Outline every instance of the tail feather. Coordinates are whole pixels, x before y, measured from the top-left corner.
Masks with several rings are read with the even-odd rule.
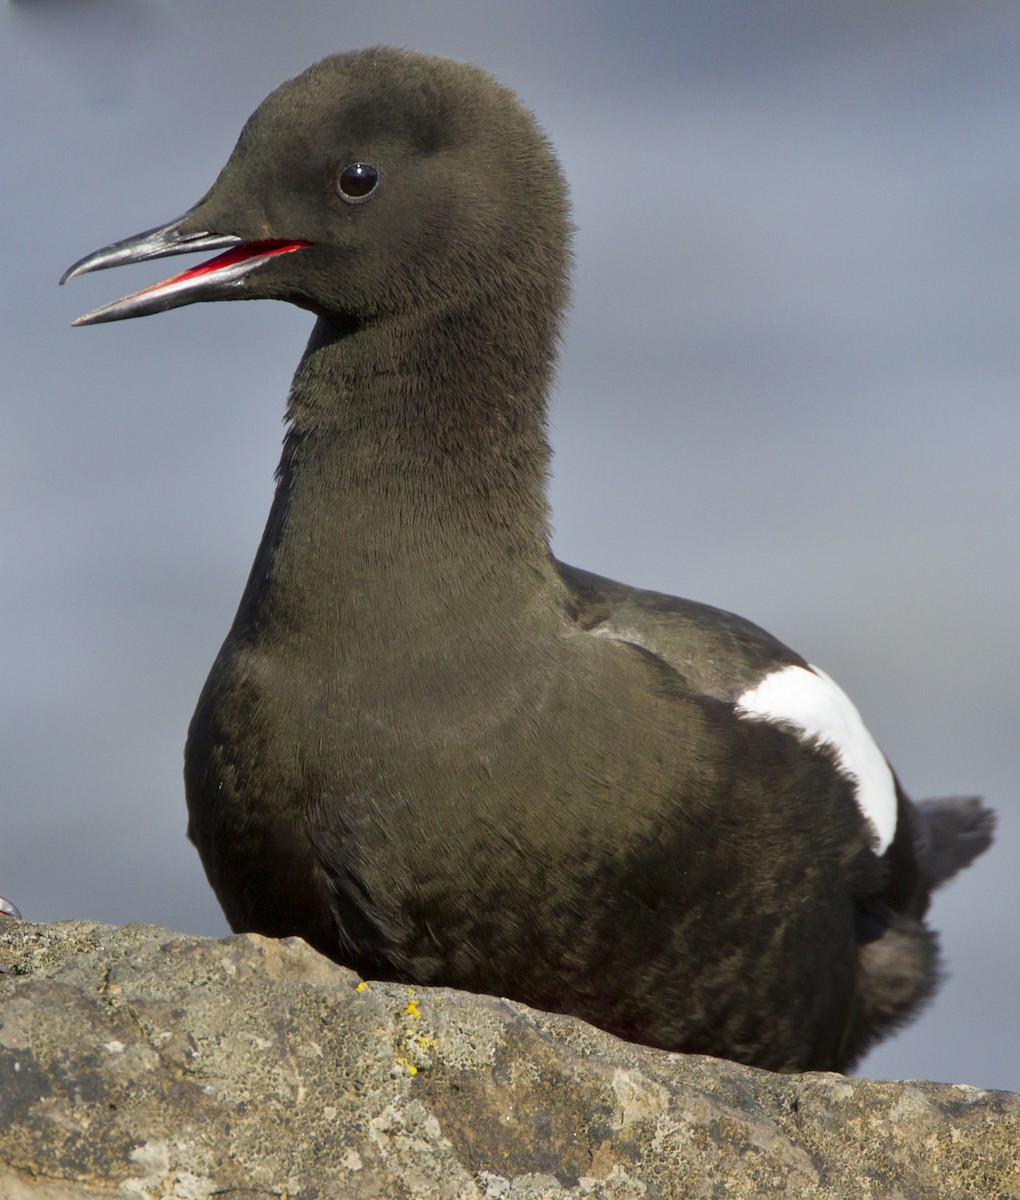
[[[995,811],[984,806],[979,797],[952,796],[924,800],[915,805],[916,814],[915,843],[918,863],[924,887],[929,891],[941,886],[991,846],[996,825]]]
[[[996,820],[994,811],[984,806],[979,798],[954,796],[925,800],[906,809],[913,838],[918,874],[910,878],[924,890],[901,908],[882,903],[876,908],[859,905],[858,922],[860,944],[858,949],[856,1003],[845,1036],[843,1070],[848,1070],[868,1048],[890,1032],[912,1020],[934,995],[943,977],[937,937],[922,921],[929,892],[953,877],[988,848],[993,840]]]

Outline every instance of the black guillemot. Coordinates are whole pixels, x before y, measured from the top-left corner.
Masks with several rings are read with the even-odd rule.
[[[566,187],[549,144],[514,95],[476,67],[379,47],[327,58],[273,92],[253,114],[212,189],[180,219],[86,256],[64,276],[198,250],[219,251],[211,261],[92,312],[75,324],[118,320],[206,300],[277,298],[308,309],[318,318],[291,388],[276,496],[235,620],[198,702],[185,753],[189,832],[233,930],[298,936],[364,976],[492,993],[578,1016],[630,1040],[783,1070],[849,1069],[872,1043],[916,1014],[939,982],[937,939],[923,922],[931,891],[990,844],[993,814],[970,797],[911,803],[848,697],[829,677],[749,621],[702,604],[630,587],[557,562],[548,545],[546,406],[568,286],[570,228]]]

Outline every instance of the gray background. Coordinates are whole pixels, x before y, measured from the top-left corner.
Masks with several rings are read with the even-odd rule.
[[[867,1075],[953,1080],[1020,1090],[1020,1038],[1016,1037],[1018,705],[1020,273],[1020,8],[1015,3],[827,2],[510,3],[11,0],[0,9],[2,247],[0,525],[0,890],[35,920],[79,916],[221,934],[226,928],[185,835],[180,755],[191,709],[238,599],[270,502],[285,391],[312,319],[281,304],[198,306],[142,321],[71,331],[73,316],[168,273],[160,264],[90,277],[58,292],[59,272],[86,251],[178,216],[209,186],[248,114],[271,88],[327,52],[385,41],[475,61],[518,90],[551,135],[571,180],[578,227],[576,292],[553,409],[555,550],[567,560],[637,584],[698,598],[749,615],[835,675],[852,695],[913,795],[980,791],[1001,810],[998,847],[934,905],[953,975],[930,1013],[864,1063]]]

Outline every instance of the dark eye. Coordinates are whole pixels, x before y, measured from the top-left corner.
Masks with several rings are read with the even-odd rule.
[[[348,165],[339,174],[337,184],[338,192],[344,201],[352,204],[359,203],[369,198],[379,182],[380,174],[377,168],[367,163],[356,162]]]

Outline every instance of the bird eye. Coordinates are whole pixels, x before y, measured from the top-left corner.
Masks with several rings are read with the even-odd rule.
[[[369,198],[379,182],[380,174],[377,168],[367,163],[356,162],[345,167],[338,176],[337,186],[341,199],[350,204],[359,203]]]

